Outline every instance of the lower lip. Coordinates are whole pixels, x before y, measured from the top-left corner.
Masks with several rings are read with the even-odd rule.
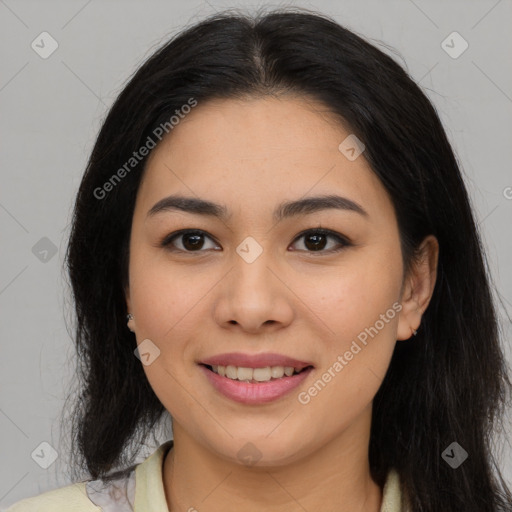
[[[210,370],[205,365],[199,365],[201,369],[215,389],[227,397],[237,402],[254,405],[268,403],[276,400],[286,395],[301,384],[308,376],[314,368],[311,367],[289,377],[285,376],[281,378],[259,383],[248,383],[223,377],[216,373]]]

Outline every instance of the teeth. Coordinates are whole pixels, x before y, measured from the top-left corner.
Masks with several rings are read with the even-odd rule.
[[[279,378],[283,377],[284,373],[284,367],[280,366],[273,366],[275,367],[271,367],[271,377],[274,378]]]
[[[272,378],[275,379],[281,378],[285,375],[289,377],[301,370],[300,368],[277,366],[258,368],[237,367],[230,365],[226,366],[218,365],[213,365],[212,370],[221,376],[236,380],[248,382],[254,379],[255,381],[262,382],[270,381]]]
[[[230,378],[235,380],[238,379],[238,374],[237,369],[235,366],[229,365],[227,366],[226,367],[226,377]]]
[[[227,372],[228,377],[231,378],[241,380],[251,380],[253,377],[253,370],[249,368],[229,366],[228,365]],[[230,371],[228,371],[229,369],[233,369]]]

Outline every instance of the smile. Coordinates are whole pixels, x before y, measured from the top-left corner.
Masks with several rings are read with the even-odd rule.
[[[248,405],[260,405],[277,401],[283,398],[305,381],[314,369],[312,365],[303,368],[287,367],[277,366],[258,368],[228,366],[199,364],[200,369],[213,389],[224,397],[236,402]]]

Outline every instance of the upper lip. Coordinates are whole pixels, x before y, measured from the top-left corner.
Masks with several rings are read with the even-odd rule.
[[[227,353],[216,355],[201,361],[200,364],[209,365],[219,365],[226,366],[230,365],[239,367],[254,368],[270,367],[275,366],[292,367],[302,369],[313,365],[310,363],[298,360],[290,357],[275,353],[246,354],[242,353]]]

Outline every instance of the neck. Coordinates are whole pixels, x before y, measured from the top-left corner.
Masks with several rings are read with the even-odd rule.
[[[275,466],[248,466],[222,458],[198,443],[178,424],[173,424],[174,445],[165,458],[163,472],[165,494],[170,512],[192,512],[206,508],[211,512],[259,512],[264,509],[279,512],[295,512],[299,510],[330,510],[338,512],[379,512],[382,500],[382,490],[371,478],[368,459],[369,417],[359,420],[344,432],[312,453],[289,465]],[[361,437],[361,428],[368,435]]]

